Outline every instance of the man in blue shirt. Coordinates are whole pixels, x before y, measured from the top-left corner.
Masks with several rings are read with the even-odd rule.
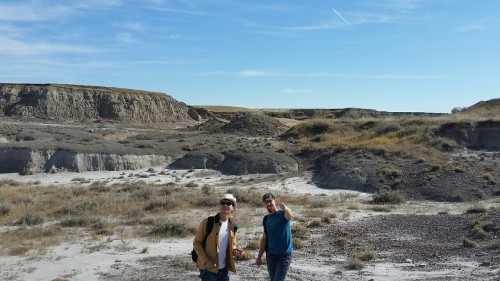
[[[274,195],[270,193],[266,193],[262,198],[265,208],[268,210],[269,214],[264,217],[263,222],[264,232],[261,238],[259,252],[255,263],[259,266],[262,264],[262,256],[265,250],[266,254],[266,258],[267,268],[271,281],[281,281],[285,280],[293,255],[293,246],[291,228],[291,220],[293,216],[291,209],[287,207],[280,198],[277,203]]]

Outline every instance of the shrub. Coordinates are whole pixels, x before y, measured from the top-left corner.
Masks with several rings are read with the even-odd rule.
[[[372,202],[376,204],[401,204],[406,202],[406,199],[403,193],[402,193],[398,190],[394,190],[386,188],[385,188],[378,191],[372,195]]]
[[[10,212],[11,208],[10,204],[6,203],[7,202],[0,201],[0,215],[6,215]]]
[[[403,175],[402,171],[389,165],[385,165],[381,168],[380,172],[384,178],[391,180],[398,178],[399,178]]]
[[[390,212],[392,211],[392,207],[390,206],[386,206],[376,205],[378,206],[374,206],[370,208],[372,211],[379,212]]]
[[[21,186],[22,184],[23,183],[10,179],[2,179],[4,180],[0,180],[0,187],[5,186]]]
[[[487,184],[493,185],[497,185],[497,181],[495,176],[490,173],[486,173],[481,176],[489,183]]]
[[[156,209],[160,209],[167,210],[173,209],[179,206],[180,206],[180,202],[177,200],[173,199],[169,197],[164,197],[156,199],[155,199],[151,201],[148,205],[144,207],[144,210],[148,211],[152,211]]]
[[[466,212],[467,213],[471,214],[472,213],[485,213],[487,211],[486,207],[479,205],[475,205],[472,207],[467,209]]]
[[[365,265],[363,261],[356,257],[352,257],[348,259],[347,262],[346,268],[349,270],[359,270],[363,269]]]
[[[163,186],[159,189],[159,195],[161,196],[165,196],[165,197],[169,196],[175,191],[176,185],[175,183],[169,183]]]
[[[195,203],[197,207],[210,207],[217,206],[219,203],[219,197],[215,194],[204,196],[195,198],[196,202]]]
[[[309,230],[304,225],[300,224],[293,224],[291,230],[294,238],[300,238],[305,239],[309,237]]]
[[[101,181],[97,181],[90,184],[89,188],[91,191],[102,192],[109,192],[111,189],[111,187],[106,184],[106,182]]]
[[[147,188],[142,188],[142,189],[135,191],[132,195],[133,197],[142,199],[146,200],[150,199],[153,193],[151,189]]]
[[[194,187],[198,187],[198,184],[193,181],[191,181],[187,183],[186,186],[187,187],[192,187],[190,188]]]
[[[262,240],[258,239],[253,239],[255,240],[250,240],[246,246],[245,249],[250,250],[259,250],[260,246],[260,241]]]
[[[186,222],[181,221],[165,220],[160,220],[155,222],[153,227],[150,232],[151,235],[166,236],[184,237],[191,233],[190,232],[185,223]]]
[[[215,189],[211,186],[207,184],[204,184],[202,187],[202,193],[205,195],[209,195],[214,193]]]
[[[18,245],[20,246],[16,246],[10,249],[9,254],[10,255],[24,255],[31,249],[27,246],[23,245]]]
[[[348,243],[349,245],[349,240],[345,237],[338,237],[336,238],[335,238],[333,242],[334,242],[335,245],[343,247],[347,245]]]
[[[85,217],[69,217],[71,218],[67,218],[60,221],[60,225],[63,227],[82,227],[87,226],[91,224],[96,222],[96,219],[93,219]]]
[[[480,224],[476,224],[472,229],[472,234],[473,234],[475,238],[481,239],[485,239],[483,238],[487,237],[487,232],[484,230],[482,225]]]
[[[466,237],[464,237],[463,240],[463,246],[466,248],[474,248],[478,246],[479,245],[478,242],[475,241]]]
[[[254,190],[239,188],[231,188],[227,190],[227,193],[233,194],[237,200],[238,203],[249,203],[253,206],[259,207],[262,206],[261,195]]]
[[[314,200],[311,204],[311,208],[324,208],[328,207],[329,203],[327,201],[323,200]]]
[[[44,222],[44,218],[36,215],[29,213],[24,216],[20,218],[15,222],[13,223],[16,225],[27,225],[29,226],[41,224]]]
[[[315,219],[311,221],[307,224],[308,229],[309,228],[313,228],[322,227],[323,225],[323,223],[321,219]]]
[[[298,238],[294,238],[293,241],[293,247],[294,249],[298,249],[299,250],[303,248],[304,244],[302,240],[303,239]]]
[[[371,250],[363,250],[358,253],[356,253],[355,257],[362,261],[371,261],[375,259],[377,255],[376,254],[376,253]]]
[[[255,258],[254,254],[248,251],[244,251],[244,252],[238,259],[238,260],[243,261],[245,261],[254,260]]]

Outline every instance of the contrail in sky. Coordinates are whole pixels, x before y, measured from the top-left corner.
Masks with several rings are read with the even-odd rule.
[[[351,24],[339,13],[333,8],[332,9],[345,23],[350,26]]]

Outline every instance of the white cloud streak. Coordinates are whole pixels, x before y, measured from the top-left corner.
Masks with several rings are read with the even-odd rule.
[[[236,75],[238,76],[249,77],[270,76],[278,76],[282,75],[278,73],[264,71],[256,70],[245,70],[240,72],[239,71]]]
[[[332,7],[333,12],[338,15],[338,18],[339,16],[341,20],[349,26],[351,25],[342,15],[333,8]]]
[[[348,79],[363,79],[386,80],[397,80],[430,79],[439,79],[444,78],[449,76],[445,75],[439,75],[397,74],[393,74],[389,73],[385,74],[344,74],[328,72],[311,72],[297,73],[275,72],[259,70],[245,70],[237,72],[221,71],[217,71],[201,73],[198,75],[211,76],[229,76],[252,77],[271,77],[275,76],[290,77],[317,78],[327,77],[331,78]]]
[[[312,93],[312,90],[308,89],[298,89],[291,88],[287,89],[283,89],[282,91],[284,94],[288,94],[292,95],[297,94],[307,94]]]
[[[92,48],[78,46],[74,46],[62,44],[50,44],[42,42],[25,42],[4,37],[0,37],[0,53],[4,55],[39,55],[43,54],[64,53],[96,53],[100,51]]]

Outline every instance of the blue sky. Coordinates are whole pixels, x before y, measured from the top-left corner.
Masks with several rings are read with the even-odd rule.
[[[74,0],[70,1],[48,0],[14,0],[0,2],[0,83],[56,83],[107,86],[163,92],[188,105],[223,105],[253,108],[365,108],[387,111],[449,112],[454,108],[469,106],[481,101],[500,97],[500,0],[347,0],[339,1],[201,0]]]

